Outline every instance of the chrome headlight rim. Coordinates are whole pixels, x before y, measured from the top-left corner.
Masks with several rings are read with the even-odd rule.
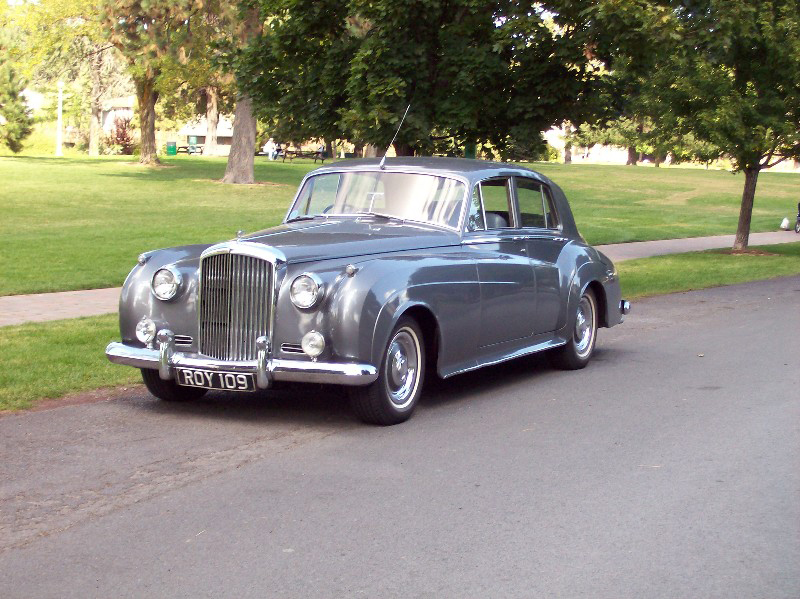
[[[320,277],[314,273],[310,272],[305,272],[296,276],[291,282],[289,292],[290,298],[294,306],[299,309],[304,310],[313,308],[321,302],[324,296],[324,284]],[[314,285],[314,289],[313,298],[309,301],[300,301],[296,295],[295,285],[302,279],[309,279]]]
[[[312,360],[316,360],[325,350],[326,344],[324,335],[316,330],[312,330],[304,335],[301,341],[301,347],[304,353],[309,356]]]
[[[143,344],[149,347],[151,346],[156,337],[157,331],[157,326],[155,322],[147,316],[143,316],[141,320],[137,322],[135,329],[136,338]]]
[[[162,301],[169,301],[176,297],[181,288],[183,281],[183,277],[177,268],[173,265],[166,265],[156,270],[151,279],[151,291],[156,298]],[[173,288],[171,293],[161,294],[156,290],[155,279],[163,271],[167,271],[173,276]]]

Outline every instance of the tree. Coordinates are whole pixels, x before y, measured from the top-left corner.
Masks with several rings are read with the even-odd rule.
[[[659,111],[661,126],[678,128],[720,148],[729,155],[736,169],[744,172],[745,178],[734,250],[747,249],[756,187],[760,171],[787,159],[800,157],[800,4],[795,0],[765,0],[755,3],[738,0],[698,0],[691,2],[672,3],[676,36],[670,53],[654,75],[650,87],[653,105]]]
[[[185,60],[185,46],[190,38],[193,20],[202,18],[203,0],[100,0],[103,4],[102,21],[106,29],[109,41],[116,47],[129,63],[129,70],[134,82],[138,103],[141,137],[140,164],[158,164],[155,135],[156,105],[159,95],[157,83],[165,61],[172,59]]]
[[[15,20],[25,41],[21,48],[17,59],[26,76],[36,85],[53,86],[57,80],[68,80],[72,89],[81,100],[88,99],[88,106],[83,101],[78,105],[82,114],[88,108],[89,115],[87,119],[83,114],[76,115],[81,124],[88,122],[89,155],[99,155],[102,103],[108,96],[130,94],[130,79],[124,71],[120,56],[105,39],[101,30],[96,0],[38,0],[19,3],[15,9]]]
[[[501,154],[540,140],[540,131],[570,115],[593,79],[584,45],[586,39],[583,30],[559,23],[542,7],[484,0],[357,0],[347,3],[324,0],[312,3],[295,0],[260,0],[264,14],[273,15],[264,33],[243,56],[240,79],[258,106],[281,126],[309,137],[340,135],[359,144],[368,143],[383,149],[393,135],[408,103],[412,107],[394,145],[397,154],[430,153],[438,141],[451,138],[454,144],[483,143]]]
[[[674,131],[691,136],[700,147],[715,148],[729,156],[736,170],[744,172],[745,178],[734,250],[747,249],[755,192],[760,171],[788,159],[800,157],[800,3],[796,0],[765,0],[755,3],[742,0],[666,0],[648,3],[623,3],[613,0],[601,0],[592,6],[599,37],[618,42],[617,51],[632,58],[634,64],[647,64],[649,73],[641,82],[641,95],[645,110],[660,131]],[[630,21],[626,27],[613,27],[614,19],[623,6]],[[631,30],[643,39],[637,50],[630,42]],[[652,57],[645,61],[649,49],[653,51]]]
[[[17,153],[22,150],[22,141],[31,133],[33,122],[22,94],[26,83],[18,76],[13,68],[9,59],[7,46],[0,38],[0,143],[8,147],[12,152]]]
[[[184,45],[185,60],[174,59],[162,61],[161,74],[156,82],[159,96],[159,117],[183,121],[194,119],[199,115],[205,115],[207,128],[203,150],[204,154],[213,155],[217,154],[217,128],[221,112],[230,112],[233,108],[233,98],[235,94],[235,82],[232,74],[223,71],[215,61],[217,52],[213,43],[227,35],[233,5],[225,2],[207,3],[201,18],[193,18],[192,33]]]
[[[255,182],[254,173],[254,155],[257,128],[252,99],[246,89],[242,84],[241,75],[237,73],[237,84],[238,92],[234,117],[233,137],[225,173],[221,182],[233,184],[251,184]],[[231,27],[235,32],[234,38],[241,42],[230,50],[229,60],[238,60],[241,53],[241,46],[246,46],[259,36],[263,30],[263,22],[258,5],[243,3],[239,17],[231,20]]]

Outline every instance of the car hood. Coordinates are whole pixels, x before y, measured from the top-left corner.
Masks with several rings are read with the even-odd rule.
[[[461,239],[457,233],[422,225],[397,222],[386,222],[377,218],[358,218],[346,219],[333,218],[325,220],[318,220],[284,224],[246,235],[240,239],[253,243],[261,243],[280,250],[289,262],[294,263],[315,260],[362,256],[381,253],[440,247],[458,244]]]

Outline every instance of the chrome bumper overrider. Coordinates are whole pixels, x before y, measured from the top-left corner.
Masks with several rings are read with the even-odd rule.
[[[624,322],[625,315],[629,314],[631,309],[631,305],[629,301],[622,299],[619,304],[620,316],[620,322]]]
[[[111,362],[140,368],[157,369],[162,379],[168,380],[174,378],[174,368],[194,368],[218,371],[249,373],[255,374],[257,388],[267,389],[273,380],[279,381],[335,384],[357,386],[368,385],[377,379],[377,369],[370,364],[310,362],[295,360],[272,359],[267,357],[268,342],[263,337],[258,340],[259,360],[244,362],[231,362],[216,360],[196,355],[190,355],[175,351],[172,332],[161,330],[158,335],[158,349],[134,347],[118,342],[110,342],[106,348],[106,355]]]

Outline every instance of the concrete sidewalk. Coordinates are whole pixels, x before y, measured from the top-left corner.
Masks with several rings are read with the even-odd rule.
[[[38,322],[97,315],[117,312],[120,288],[101,289],[0,297],[0,326],[4,326],[29,322]],[[596,247],[615,262],[651,256],[732,247],[735,235],[718,236],[602,245]],[[777,231],[779,232],[750,233],[750,245],[768,245],[800,241],[800,236],[791,231]]]

